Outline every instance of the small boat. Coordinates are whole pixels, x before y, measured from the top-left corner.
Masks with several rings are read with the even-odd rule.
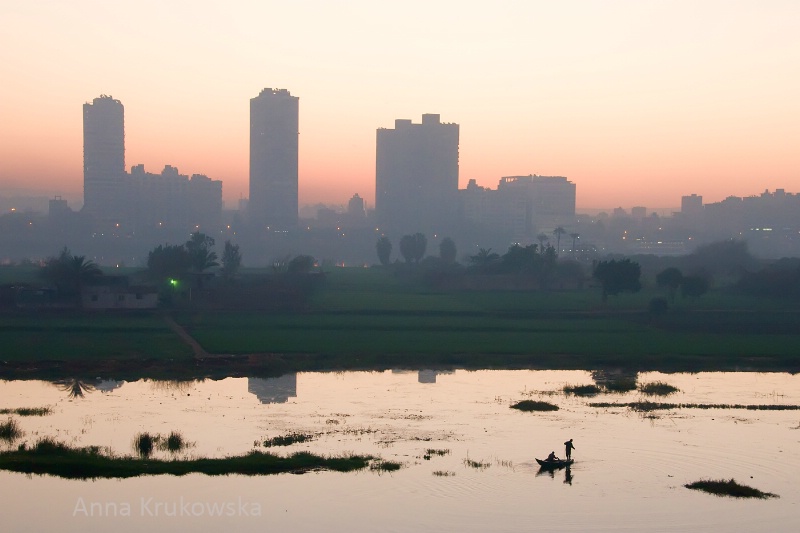
[[[550,469],[560,468],[568,466],[573,464],[574,460],[570,459],[560,459],[552,461],[545,460],[541,460],[536,458],[537,463],[539,464],[541,468]]]

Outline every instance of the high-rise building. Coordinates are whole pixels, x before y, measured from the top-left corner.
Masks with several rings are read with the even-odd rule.
[[[459,124],[440,123],[439,114],[423,114],[421,124],[413,124],[410,120],[396,119],[394,129],[378,128],[376,143],[376,199],[375,208],[379,226],[382,231],[397,234],[420,232],[431,235],[449,230],[455,226],[458,209],[458,185],[459,167],[458,162]]]
[[[89,103],[85,103],[83,107],[84,159],[84,202],[83,211],[101,222],[113,222],[120,212],[121,203],[120,186],[125,174],[124,147],[124,108],[120,101],[106,95],[102,95]]]
[[[250,170],[248,216],[251,226],[257,229],[284,229],[296,227],[298,219],[298,153],[299,119],[299,98],[291,95],[288,90],[266,88],[250,101]]]

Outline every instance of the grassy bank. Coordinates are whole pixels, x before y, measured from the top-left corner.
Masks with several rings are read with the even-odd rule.
[[[29,474],[45,474],[70,479],[125,478],[145,475],[174,475],[178,476],[195,473],[210,475],[261,475],[285,473],[299,473],[315,470],[329,470],[343,472],[364,469],[372,463],[374,457],[353,455],[338,457],[323,457],[305,452],[299,452],[286,457],[254,451],[244,455],[222,458],[205,458],[181,460],[164,460],[108,456],[97,447],[75,448],[49,440],[38,441],[34,448],[0,453],[0,469]]]

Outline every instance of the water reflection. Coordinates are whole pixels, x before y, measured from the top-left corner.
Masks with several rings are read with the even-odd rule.
[[[93,383],[76,378],[66,378],[51,382],[56,386],[60,388],[60,390],[68,392],[68,398],[83,398],[88,393],[94,392],[96,389],[96,383]]]
[[[443,375],[454,374],[454,370],[438,370],[422,369],[418,371],[418,382],[421,383],[431,384],[435,384],[436,382],[437,375]]]
[[[552,479],[555,479],[556,473],[564,472],[564,476],[563,483],[565,484],[572,485],[573,477],[571,470],[571,466],[559,467],[548,467],[540,466],[539,470],[535,474],[536,477],[547,475]]]
[[[125,380],[121,381],[106,379],[100,381],[95,385],[95,389],[100,391],[104,393],[108,393],[121,387],[125,384]]]
[[[255,395],[261,403],[286,403],[288,399],[297,397],[297,373],[291,373],[275,378],[248,378],[248,392]]]
[[[157,391],[165,391],[184,392],[193,388],[196,383],[204,381],[192,379],[187,380],[169,379],[167,380],[154,380],[150,381],[152,390]]]
[[[597,386],[612,392],[625,392],[637,389],[638,372],[620,369],[599,369],[591,372],[592,379]]]

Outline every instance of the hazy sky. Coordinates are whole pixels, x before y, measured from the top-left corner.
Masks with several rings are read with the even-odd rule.
[[[800,193],[800,1],[552,1],[380,1],[342,1],[0,0],[0,194],[25,189],[80,198],[82,191],[82,104],[104,93],[120,99],[125,107],[126,167],[142,162],[152,173],[171,163],[186,174],[201,173],[223,181],[224,198],[230,207],[248,190],[249,100],[265,87],[285,88],[300,99],[300,203],[344,203],[354,192],[374,203],[375,128],[393,127],[396,117],[419,121],[424,112],[461,125],[460,187],[470,179],[494,188],[501,176],[527,174],[564,175],[577,184],[578,208],[642,205],[650,207],[676,206],[682,194],[699,193],[708,201],[780,188]]]

